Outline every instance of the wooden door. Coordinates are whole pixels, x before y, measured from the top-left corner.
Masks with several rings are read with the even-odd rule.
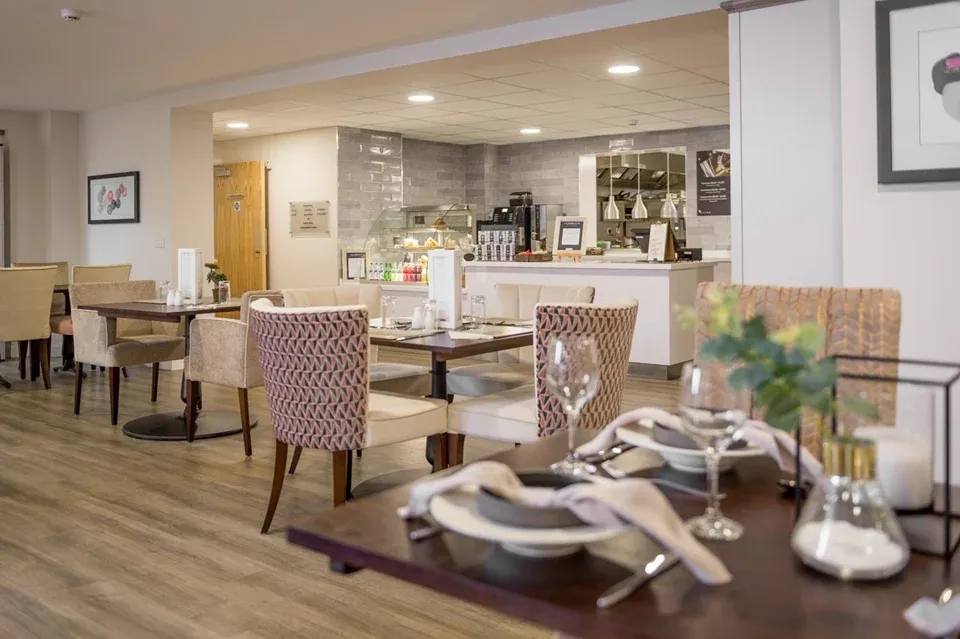
[[[232,297],[239,298],[246,292],[266,289],[268,281],[267,257],[266,169],[263,162],[241,162],[215,166],[215,188],[214,197],[215,211],[214,226],[215,254],[221,269],[230,280]]]

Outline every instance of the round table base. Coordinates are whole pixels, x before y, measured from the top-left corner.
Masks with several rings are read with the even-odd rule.
[[[144,416],[127,422],[123,427],[123,431],[126,436],[137,439],[164,441],[186,441],[186,424],[182,412],[174,413],[170,412]],[[219,411],[201,411],[196,424],[194,439],[205,439],[229,436],[243,432],[239,412]],[[251,429],[257,425],[258,419],[255,415],[250,415]]]
[[[358,499],[370,496],[414,481],[430,474],[430,470],[425,468],[421,470],[415,469],[397,471],[374,477],[363,482],[352,488],[351,495],[353,499]]]

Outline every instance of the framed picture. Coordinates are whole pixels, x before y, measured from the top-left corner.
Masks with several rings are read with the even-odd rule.
[[[886,0],[876,3],[878,122],[878,181],[883,184],[960,181],[960,3],[950,0]]]
[[[568,216],[559,216],[555,220],[554,244],[553,248],[554,252],[583,252],[584,230],[587,219],[582,217]]]
[[[140,219],[139,204],[139,171],[130,172],[88,176],[88,224],[135,223],[139,223]]]

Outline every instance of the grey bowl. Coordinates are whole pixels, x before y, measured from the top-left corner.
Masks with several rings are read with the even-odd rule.
[[[564,528],[584,526],[586,524],[565,508],[541,508],[512,503],[492,492],[482,488],[477,493],[476,501],[478,510],[483,517],[500,524],[522,528]],[[547,472],[518,472],[518,477],[525,486],[557,489],[584,481]]]
[[[685,434],[671,428],[665,427],[659,424],[654,424],[653,435],[654,441],[663,445],[675,448],[688,449],[699,449],[699,446],[689,437]],[[732,443],[727,450],[735,450],[743,448],[747,445],[745,441],[739,440]]]

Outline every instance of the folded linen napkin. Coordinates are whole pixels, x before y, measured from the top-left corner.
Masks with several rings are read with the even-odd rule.
[[[960,597],[951,598],[942,604],[930,597],[923,597],[910,606],[904,613],[903,617],[912,628],[927,637],[931,638],[952,636],[956,631],[960,630]]]
[[[466,331],[454,331],[452,330],[448,332],[449,337],[454,340],[485,340],[494,339],[494,334]]]
[[[398,515],[404,518],[421,517],[428,512],[430,499],[439,494],[467,485],[483,486],[511,501],[539,507],[565,507],[588,524],[609,526],[627,523],[638,527],[678,557],[703,584],[718,585],[728,583],[732,577],[724,564],[692,535],[664,496],[650,481],[642,479],[631,479],[613,482],[575,484],[552,492],[533,490],[525,488],[511,468],[498,462],[480,461],[469,465],[458,472],[435,479],[420,480],[411,485],[409,503],[398,510]]]
[[[775,461],[784,472],[791,474],[795,473],[795,461],[796,444],[792,435],[774,428],[764,422],[756,420],[748,420],[738,434],[739,438],[759,448]],[[617,439],[617,429],[644,420],[652,420],[662,426],[682,432],[680,417],[660,409],[647,407],[629,411],[618,417],[604,428],[595,438],[575,449],[578,455],[585,456],[593,455],[614,445]],[[801,477],[808,481],[817,481],[822,475],[822,464],[805,448],[800,448]]]

